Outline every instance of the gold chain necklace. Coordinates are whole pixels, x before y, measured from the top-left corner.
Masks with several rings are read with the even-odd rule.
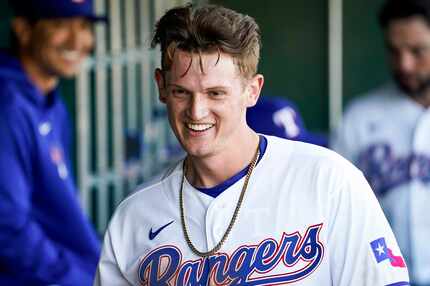
[[[186,168],[186,161],[184,158],[183,167],[183,173],[180,190],[180,211],[181,221],[182,227],[186,242],[193,253],[201,257],[207,257],[212,255],[219,251],[222,246],[226,240],[233,227],[238,215],[241,205],[243,201],[244,195],[248,185],[249,180],[253,171],[255,167],[260,154],[258,147],[255,155],[249,166],[242,189],[234,212],[229,225],[226,231],[221,239],[218,244],[214,246],[214,248],[206,252],[202,252],[197,249],[192,242],[188,233],[185,220],[185,213],[183,199],[183,188],[185,180]]]

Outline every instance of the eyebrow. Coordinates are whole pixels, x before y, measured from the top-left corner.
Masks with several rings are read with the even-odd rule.
[[[215,87],[211,87],[204,89],[207,90],[228,90],[229,88],[230,87],[222,86],[213,86]]]
[[[204,89],[205,91],[218,90],[229,90],[229,87],[223,86],[212,86],[214,87],[209,87]],[[168,87],[174,87],[182,89],[188,92],[192,92],[190,90],[180,85],[176,84],[168,84]]]
[[[186,88],[180,85],[174,84],[169,84],[166,86],[170,87],[174,87],[182,89],[187,91],[189,92],[191,91]]]

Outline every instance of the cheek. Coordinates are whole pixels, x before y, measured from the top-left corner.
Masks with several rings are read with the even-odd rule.
[[[94,42],[94,38],[93,33],[89,31],[86,31],[82,33],[82,46],[87,49],[89,50],[93,48]]]
[[[66,32],[56,32],[49,35],[48,34],[45,40],[45,44],[47,47],[48,48],[56,48],[66,43],[68,38],[68,33]]]
[[[180,103],[172,102],[168,100],[166,104],[167,104],[167,110],[169,119],[172,123],[174,122],[181,121],[182,115],[185,111],[185,109]]]
[[[45,36],[46,37],[40,36],[37,40],[33,41],[29,47],[29,52],[33,57],[33,58],[38,60],[39,61],[44,61],[52,56],[53,54],[52,50],[54,49],[50,38]]]
[[[420,63],[419,67],[420,71],[421,71],[426,74],[430,74],[430,57],[426,57],[426,58],[418,62]]]
[[[216,117],[221,118],[222,121],[235,122],[239,121],[244,117],[246,108],[245,101],[246,100],[241,100],[239,101],[229,102],[225,102],[222,104],[213,107],[212,109],[213,115],[214,113]]]
[[[49,34],[45,33],[34,33],[31,37],[29,41],[29,48],[33,51],[37,51],[46,50],[52,44],[50,44],[52,40]]]

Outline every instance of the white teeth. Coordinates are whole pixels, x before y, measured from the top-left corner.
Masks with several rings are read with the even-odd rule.
[[[79,59],[80,57],[80,53],[77,51],[72,50],[68,50],[66,51],[62,51],[62,56],[67,60],[71,61],[75,61]]]
[[[187,127],[190,129],[194,131],[204,131],[214,126],[213,124],[195,124],[189,123],[188,122]]]

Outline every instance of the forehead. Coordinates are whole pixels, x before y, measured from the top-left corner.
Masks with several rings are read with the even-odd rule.
[[[417,45],[425,43],[430,43],[430,26],[422,17],[418,16],[415,16],[406,18],[394,20],[388,25],[386,33],[387,41],[393,45],[411,45],[409,46]]]
[[[231,86],[237,81],[243,80],[233,59],[230,55],[221,52],[205,53],[189,53],[178,49],[174,54],[170,70],[166,73],[168,84],[174,84],[193,87],[207,88],[213,86]]]

